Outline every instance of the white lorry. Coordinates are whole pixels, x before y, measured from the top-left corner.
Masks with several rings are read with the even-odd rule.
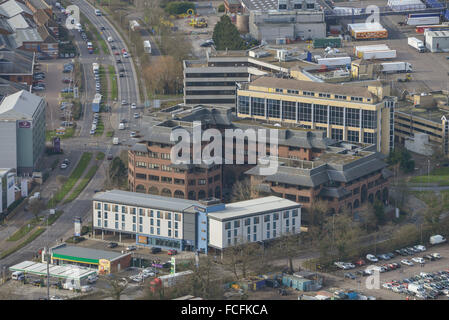
[[[408,40],[408,45],[416,49],[420,52],[426,52],[427,50],[425,46],[424,45],[423,41],[420,40],[415,37],[409,37]]]
[[[443,243],[447,241],[443,236],[439,235],[435,235],[430,237],[430,243],[433,245]]]
[[[317,60],[317,64],[321,65],[332,66],[337,66],[350,65],[351,63],[351,58],[349,57],[334,57],[332,58],[318,58]]]
[[[390,62],[386,63],[381,63],[381,71],[384,73],[388,73],[407,72],[412,72],[412,66],[410,63],[404,62]]]

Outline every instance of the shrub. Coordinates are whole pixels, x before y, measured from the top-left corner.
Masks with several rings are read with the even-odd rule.
[[[218,7],[218,12],[224,12],[225,11],[225,7],[224,4],[220,4]]]
[[[194,10],[195,8],[193,3],[189,2],[171,2],[166,5],[165,10],[168,14],[175,15],[187,13],[188,10],[190,9]]]

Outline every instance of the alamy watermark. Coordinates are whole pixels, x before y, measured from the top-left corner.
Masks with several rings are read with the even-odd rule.
[[[192,133],[184,128],[178,128],[173,130],[170,136],[170,140],[177,143],[171,150],[171,160],[173,164],[249,164],[260,164],[260,173],[263,175],[271,175],[276,173],[278,168],[278,129],[264,129],[260,128],[256,130],[249,128],[245,130],[239,129],[224,129],[224,140],[222,133],[217,129],[210,128],[203,131],[200,121],[193,121]],[[225,153],[223,158],[223,139],[225,144]],[[269,157],[267,154],[267,143],[269,141]],[[203,142],[209,143],[203,147]],[[267,137],[267,131],[269,134],[269,139]]]

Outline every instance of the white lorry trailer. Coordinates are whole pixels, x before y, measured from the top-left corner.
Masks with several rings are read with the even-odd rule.
[[[332,66],[343,66],[350,65],[351,63],[351,58],[349,57],[334,57],[332,58],[321,58],[317,59],[317,64],[321,65]]]
[[[420,40],[414,37],[409,37],[408,40],[408,45],[409,45],[414,48],[420,52],[424,52],[428,50],[426,48],[424,45],[423,41]]]
[[[410,63],[404,62],[390,62],[386,63],[381,63],[381,71],[384,73],[391,73],[408,72],[412,72],[412,66]]]
[[[430,25],[439,24],[440,22],[440,17],[438,16],[428,16],[424,17],[409,17],[407,20],[407,25],[411,25],[415,26],[422,25]]]
[[[375,50],[373,51],[365,51],[361,53],[362,58],[366,60],[373,59],[391,59],[396,58],[396,50]]]

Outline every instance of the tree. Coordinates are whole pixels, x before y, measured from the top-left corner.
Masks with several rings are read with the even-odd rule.
[[[143,74],[147,85],[150,91],[151,91],[155,94],[166,94],[177,93],[178,89],[182,87],[182,68],[181,63],[171,56],[162,56],[152,63],[145,69]]]
[[[232,188],[231,195],[231,201],[234,202],[242,201],[251,199],[251,191],[252,191],[250,179],[249,178],[245,178],[245,179],[235,182]]]
[[[195,5],[191,2],[170,2],[166,5],[165,10],[168,14],[175,15],[183,14],[187,13],[188,10],[195,10]]]
[[[286,257],[288,262],[288,267],[290,274],[293,274],[294,270],[293,265],[293,259],[298,253],[298,251],[301,247],[301,234],[287,233],[281,236],[279,240],[280,244],[280,248],[282,255]]]
[[[45,209],[45,205],[43,201],[40,199],[38,199],[34,198],[33,200],[29,201],[29,208],[31,212],[32,212],[36,219],[37,221],[39,214],[40,213]]]
[[[105,277],[105,279],[108,285],[108,289],[107,287],[109,293],[112,298],[119,301],[122,294],[126,289],[128,287],[128,283],[126,279],[124,278],[118,278],[115,276],[111,274],[110,274]]]
[[[383,203],[380,200],[376,199],[373,204],[373,208],[376,219],[376,226],[377,226],[385,224],[386,220],[386,217]]]
[[[220,19],[220,21],[215,25],[213,33],[213,38],[215,46],[217,50],[245,50],[245,41],[241,38],[239,33],[236,27],[232,22],[229,16],[223,15]]]
[[[224,250],[224,254],[223,265],[227,270],[232,272],[236,280],[240,279],[240,273],[242,278],[246,278],[248,272],[254,265],[254,263],[259,261],[258,257],[261,256],[257,253],[259,253],[258,243],[248,242],[245,241],[240,239],[239,243],[233,245],[229,247]]]
[[[391,151],[387,159],[387,162],[391,165],[399,163],[401,168],[405,173],[409,173],[413,171],[415,166],[415,163],[410,152],[407,149],[403,148],[396,148],[392,151]]]
[[[203,257],[205,258],[200,258],[199,266],[197,269],[193,262],[191,264],[189,269],[194,270],[194,272],[189,279],[189,285],[192,287],[189,291],[192,295],[204,298],[205,299],[222,299],[224,291],[223,288],[222,274],[218,271],[214,272],[213,267],[214,269],[213,259],[209,256]]]
[[[108,177],[108,183],[110,187],[121,187],[125,185],[126,185],[127,179],[127,166],[123,160],[119,157],[115,157],[110,164],[108,170],[107,179]]]

